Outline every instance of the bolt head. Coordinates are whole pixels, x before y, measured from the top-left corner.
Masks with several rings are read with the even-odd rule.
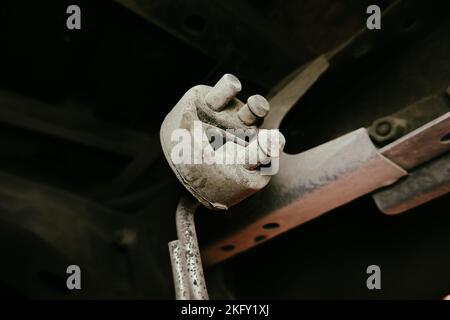
[[[387,122],[382,122],[378,124],[377,123],[376,130],[377,134],[378,134],[381,136],[385,136],[389,135],[390,131],[392,130],[392,126],[390,122],[386,121]]]
[[[369,133],[372,138],[379,143],[384,143],[392,141],[399,138],[405,133],[407,126],[406,120],[402,119],[392,116],[388,116],[375,120],[369,130]]]
[[[271,130],[261,129],[258,133],[258,144],[260,149],[266,156],[271,157],[278,157],[284,148],[286,141],[284,135],[280,131],[275,129]]]
[[[205,101],[210,108],[218,112],[222,111],[227,105],[231,99],[233,99],[242,88],[240,81],[233,75],[229,74],[225,74],[216,84],[205,97]]]
[[[263,118],[269,113],[270,109],[270,105],[269,103],[263,96],[259,95],[254,95],[250,97],[249,97],[247,101],[247,104],[251,112],[260,118]]]

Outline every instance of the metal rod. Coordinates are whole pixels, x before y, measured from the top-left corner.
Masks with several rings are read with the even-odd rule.
[[[190,300],[190,294],[189,285],[185,268],[186,268],[184,251],[181,244],[179,240],[175,240],[168,243],[172,268],[173,277],[176,297],[177,300]]]
[[[182,248],[184,250],[185,264],[190,291],[190,299],[197,300],[209,300],[206,285],[196,233],[194,221],[194,215],[199,203],[199,202],[190,196],[182,196],[178,205],[176,215],[176,224],[178,237]]]

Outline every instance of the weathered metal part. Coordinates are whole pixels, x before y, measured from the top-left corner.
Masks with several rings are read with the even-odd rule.
[[[250,111],[255,115],[260,118],[263,118],[269,113],[270,109],[270,105],[266,99],[263,96],[259,95],[254,95],[250,97],[249,97],[247,101],[247,105]]]
[[[246,229],[246,226],[251,225],[258,218],[256,217],[268,212],[274,206],[270,202],[277,203],[278,199],[273,199],[266,191],[268,190],[263,190],[260,194],[256,194],[240,206],[230,210],[235,217],[244,212],[248,216],[240,220],[235,218],[234,221],[238,227],[229,229],[229,234],[224,236],[225,239],[230,234],[236,234]],[[291,92],[294,97],[287,97],[289,101],[293,101],[293,103],[286,103],[286,111],[274,116],[274,119],[278,119],[280,121],[274,120],[274,122],[279,124],[287,112],[298,99],[302,96],[304,92],[299,94],[298,88],[294,87]],[[317,78],[310,81],[306,81],[305,88],[305,92],[314,84],[316,80],[324,71],[328,69],[328,62],[324,57],[325,63],[322,69],[312,75]],[[244,234],[243,236],[255,242],[259,242],[270,237],[263,234]],[[224,251],[231,252],[229,256],[233,255],[239,251],[234,244],[226,244],[220,248]],[[270,230],[280,228],[280,226],[277,222],[272,223],[268,222],[265,229]],[[371,50],[371,44],[368,49],[358,53],[358,58],[366,55],[367,52]],[[270,116],[265,121],[264,126],[271,127],[275,127],[271,121],[268,121]],[[261,210],[262,206],[266,206],[270,208]],[[259,201],[259,206],[253,205]],[[261,231],[261,225],[256,231]],[[401,174],[406,174],[403,170]],[[305,80],[300,77],[299,80]],[[375,177],[378,173],[374,173]],[[267,189],[270,189],[270,184]],[[276,195],[281,196],[275,192]],[[262,214],[261,211],[265,211]],[[305,219],[306,222],[309,219]],[[253,246],[254,244],[249,245]]]
[[[238,203],[266,186],[270,179],[271,170],[262,169],[258,165],[250,171],[246,163],[239,162],[237,158],[246,160],[246,157],[239,158],[248,148],[245,138],[240,136],[242,134],[253,140],[257,132],[257,126],[248,126],[242,123],[237,114],[243,103],[234,97],[228,104],[226,108],[219,112],[217,106],[228,102],[237,87],[235,78],[230,79],[231,75],[225,75],[220,82],[225,82],[215,88],[201,85],[191,88],[181,99],[166,117],[160,129],[162,149],[172,169],[183,184],[202,204],[212,209],[226,209]],[[185,131],[193,141],[187,142],[191,147],[191,161],[179,163],[173,160],[172,153],[181,141],[173,141],[173,133],[179,132],[180,129]],[[209,128],[219,133],[220,137],[214,136],[214,140],[220,141],[218,145],[213,144],[208,136]],[[208,103],[207,99],[212,93],[215,98]],[[234,89],[230,91],[228,87],[230,83]],[[234,133],[226,132],[230,129],[234,129]],[[221,93],[217,90],[221,88],[225,91]],[[210,109],[211,104],[216,106]]]
[[[176,300],[190,300],[190,292],[187,274],[185,269],[186,265],[184,250],[179,240],[175,240],[168,243],[171,262],[173,278],[174,286],[175,290]]]
[[[407,107],[388,116],[377,119],[373,123],[368,129],[371,138],[381,147],[426,124],[434,120],[445,113],[449,112],[450,108],[450,102],[447,93],[439,92],[439,93],[422,99],[415,103]]]
[[[258,170],[259,165],[279,157],[279,151],[284,147],[285,139],[279,131],[274,140],[273,135],[267,135],[268,130],[259,131],[248,144],[244,137],[224,131],[224,129],[250,129],[254,133],[253,121],[242,124],[238,112],[239,108],[246,108],[254,112],[257,117],[264,117],[269,110],[269,104],[264,98],[256,96],[245,106],[234,97],[242,88],[238,79],[228,73],[212,88],[205,86],[197,86],[189,90],[166,117],[161,127],[161,142],[164,153],[171,167],[184,186],[202,203],[210,208],[226,209],[246,198],[267,185],[271,177]],[[190,198],[182,197],[177,209],[176,220],[178,237],[181,244],[180,253],[170,244],[172,267],[177,299],[208,299],[208,297],[194,223],[194,213],[199,203]],[[194,139],[188,142],[189,146],[193,145],[193,154],[194,158],[192,163],[177,163],[173,158],[174,142],[171,137],[178,130],[183,130]],[[225,159],[243,159],[243,162],[220,162],[204,163],[205,149],[211,159],[216,159],[218,155],[225,155]],[[220,141],[217,149],[211,144],[204,128],[212,129],[216,133],[226,133],[214,138]],[[257,166],[248,168],[249,161],[245,162],[253,151]],[[187,272],[189,294],[186,294],[185,276]],[[181,253],[182,259],[176,256]],[[196,124],[200,124],[200,128],[196,128]]]
[[[208,106],[217,112],[222,111],[233,98],[242,90],[242,86],[239,80],[234,76],[230,74],[225,74],[205,96],[205,100]]]
[[[190,299],[197,300],[205,300],[209,299],[206,286],[198,243],[196,233],[194,219],[194,215],[199,203],[191,197],[183,196],[180,200],[177,208],[176,217],[177,234],[180,242],[183,258],[185,265],[182,272],[186,271],[188,280]],[[178,278],[173,281],[178,282]]]
[[[268,101],[264,97],[260,95],[254,95],[249,97],[246,104],[238,110],[238,116],[242,121],[246,125],[250,126],[255,124],[259,120],[265,117],[269,113],[270,109],[270,105]]]
[[[230,229],[230,233],[212,243],[208,244],[202,251],[205,265],[213,265],[235,254],[246,250],[319,216],[324,213],[377,189],[391,184],[408,173],[378,152],[369,137],[366,129],[362,128],[305,152],[297,155],[282,154],[280,160],[280,172],[273,177],[269,185],[237,208],[241,215],[246,215],[246,224],[234,229]]]
[[[226,108],[219,112],[216,112],[205,103],[201,103],[197,104],[197,115],[200,120],[209,125],[220,128],[226,130],[232,128],[241,129],[246,130],[250,128],[256,129],[258,124],[251,125],[247,125],[242,122],[238,115],[239,110],[241,110],[245,105],[237,98],[231,100],[228,104]]]
[[[407,178],[388,188],[376,192],[373,197],[377,205],[381,211],[387,214],[398,214],[404,212],[424,203],[432,200],[450,191],[449,171],[450,163],[450,158],[448,154],[410,172]],[[450,131],[450,113],[449,111],[436,119],[415,130],[396,141],[379,150],[384,155],[405,169],[409,170],[426,162],[450,150],[450,145],[446,139]]]
[[[450,152],[430,162],[425,165],[411,171],[406,178],[393,185],[374,193],[373,197],[379,209],[384,213],[391,215],[399,214],[425,203],[450,192]]]
[[[392,141],[400,137],[406,133],[407,121],[403,119],[393,116],[388,116],[375,120],[371,127],[369,129],[369,133],[372,138],[379,143],[384,143]]]
[[[263,197],[265,203],[271,200],[288,198],[292,201],[286,204],[262,209],[258,217],[237,231],[206,247],[204,252],[206,264],[213,264],[292,228],[336,207],[372,191],[391,184],[406,174],[406,170],[413,168],[449,150],[450,146],[444,138],[450,131],[450,112],[413,131],[397,141],[379,150],[371,142],[366,130],[362,129],[298,155],[282,154],[279,173],[261,194],[255,195],[251,200]],[[418,204],[448,191],[444,176],[432,183],[439,189],[416,200]],[[392,199],[388,198],[385,205],[379,205],[383,210],[390,211]],[[407,180],[398,187],[404,192],[411,187]],[[256,203],[250,203],[246,211],[257,210]],[[365,136],[359,136],[360,141],[350,139],[353,133],[357,138],[363,131]],[[275,230],[264,230],[264,226],[275,225]],[[424,185],[425,190],[429,190],[428,185]],[[370,152],[377,155],[370,157]],[[385,191],[383,196],[388,197]],[[405,207],[412,203],[408,202]],[[397,190],[394,185],[393,190]]]
[[[379,150],[385,156],[406,170],[411,169],[449,150],[450,150],[450,144],[440,140],[450,133],[450,111],[436,119],[413,131],[392,143]]]
[[[390,184],[407,174],[405,170],[382,155],[369,140],[367,131],[363,130],[365,142],[360,145],[347,145],[340,150],[341,142],[349,138],[350,134],[298,155],[283,154],[281,158],[280,172],[265,189],[248,200],[242,205],[230,211],[234,225],[229,226],[229,232],[218,236],[219,240],[214,240],[205,247],[204,256],[206,265],[214,264],[260,243],[358,197]],[[272,110],[264,121],[263,126],[277,127],[288,112],[329,67],[326,57],[319,57],[297,73],[271,99]],[[381,169],[371,171],[373,168],[371,162],[378,158]],[[362,151],[366,147],[377,156],[367,158]],[[354,166],[348,161],[352,158],[360,167]],[[393,144],[387,150],[394,150],[397,145]],[[247,219],[238,219],[245,212]],[[415,166],[423,160],[415,159]],[[430,152],[432,158],[437,154]],[[371,181],[367,181],[367,177],[371,177]],[[350,167],[344,167],[347,162]],[[413,139],[420,139],[414,135]],[[330,175],[335,178],[329,180]],[[330,154],[325,153],[327,148]],[[358,162],[359,152],[361,156]],[[384,176],[383,167],[386,171]]]

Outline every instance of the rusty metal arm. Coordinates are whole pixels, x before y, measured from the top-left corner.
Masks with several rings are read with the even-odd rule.
[[[184,300],[188,299],[197,300],[209,300],[206,286],[196,233],[194,219],[194,215],[199,203],[191,196],[182,196],[178,205],[176,213],[176,222],[178,239],[169,243],[169,247],[176,297],[177,300]]]
[[[401,213],[434,199],[446,193],[450,192],[450,152],[450,144],[447,138],[450,131],[450,111],[443,115],[387,146],[381,149],[381,152],[398,164],[409,171],[408,177],[389,187],[376,192],[373,197],[379,209],[384,213],[392,215]],[[442,155],[442,156],[428,163],[428,161]],[[425,164],[417,168],[414,168],[421,164]]]
[[[382,155],[372,143],[366,129],[362,128],[344,136],[297,155],[290,155],[283,153],[280,160],[280,171],[271,181],[267,187],[237,207],[230,209],[228,214],[232,216],[232,224],[226,226],[228,233],[207,245],[202,252],[206,265],[212,265],[222,261],[238,253],[242,252],[319,216],[324,213],[384,186],[391,184],[408,173],[403,169]]]
[[[375,194],[376,203],[383,212],[390,214],[399,213],[432,199],[448,191],[448,180],[447,173],[449,164],[447,156],[413,172],[407,179],[395,184],[397,180],[408,175],[408,171],[450,150],[450,143],[441,140],[450,132],[450,111],[440,117],[415,130],[398,140],[381,149],[375,147],[369,137],[367,130],[362,128],[312,149],[296,155],[282,154],[280,161],[280,172],[272,180],[266,188],[251,198],[245,204],[229,210],[234,222],[227,228],[228,232],[206,246],[203,251],[205,264],[212,265],[222,261],[238,253],[246,250],[366,194],[391,185],[393,186]],[[435,191],[431,190],[424,181],[436,187]],[[441,171],[440,176],[436,176],[437,169]]]
[[[381,149],[376,148],[372,142],[366,129],[362,128],[312,149],[296,155],[282,154],[280,160],[280,171],[264,189],[243,203],[229,210],[227,219],[223,221],[214,238],[209,240],[202,251],[205,265],[213,265],[257,245],[359,197],[392,184],[407,175],[407,171],[449,150],[450,144],[441,142],[441,138],[450,133],[450,112],[415,130],[404,137]],[[266,119],[264,126],[277,127],[287,113],[329,67],[326,57],[319,57],[290,79],[271,100],[273,110]]]

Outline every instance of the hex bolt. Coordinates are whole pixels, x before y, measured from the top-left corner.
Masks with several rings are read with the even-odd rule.
[[[386,136],[391,132],[392,128],[392,126],[390,122],[386,121],[387,122],[382,122],[377,125],[375,129],[377,134],[384,137],[385,136]]]
[[[262,129],[264,130],[259,130],[257,138],[250,143],[245,150],[246,154],[246,161],[244,165],[245,169],[254,170],[261,166],[270,162],[271,158],[275,157],[279,157],[284,147],[286,141],[283,135],[279,130],[270,130]]]
[[[386,143],[394,140],[400,137],[405,134],[407,128],[407,124],[406,120],[402,119],[392,116],[388,116],[375,120],[369,129],[369,133],[372,139],[379,143]]]
[[[244,124],[249,126],[255,124],[259,119],[263,118],[267,115],[270,110],[270,105],[268,101],[264,97],[260,95],[254,95],[249,97],[246,104],[239,109],[238,113],[238,117]]]
[[[234,76],[230,74],[225,74],[208,93],[205,98],[207,104],[213,111],[219,112],[223,110],[231,100],[240,92],[242,87],[240,81]]]

